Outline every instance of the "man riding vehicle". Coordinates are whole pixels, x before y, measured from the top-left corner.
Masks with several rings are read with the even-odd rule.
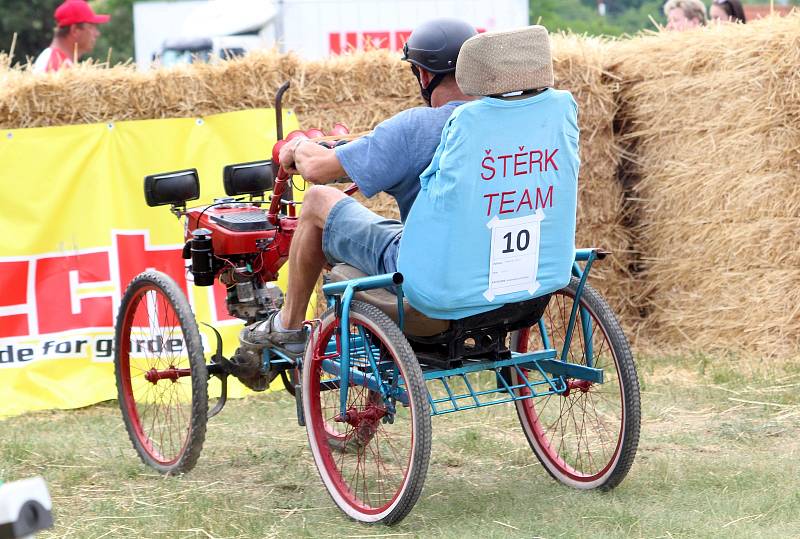
[[[404,48],[403,60],[408,61],[419,83],[421,94],[428,106],[408,109],[379,124],[373,132],[348,144],[329,149],[304,139],[299,139],[284,146],[280,154],[281,165],[291,174],[298,174],[314,185],[305,194],[302,210],[289,254],[290,269],[284,306],[264,320],[245,328],[240,335],[241,346],[232,361],[260,367],[262,351],[268,345],[295,357],[303,353],[305,338],[302,326],[311,294],[324,266],[344,262],[370,275],[396,271],[397,252],[404,222],[420,189],[419,176],[429,164],[439,143],[444,125],[455,108],[475,98],[466,95],[459,89],[454,76],[458,54],[462,44],[478,32],[464,21],[446,18],[429,21],[414,30]],[[395,197],[402,221],[390,220],[374,213],[337,189],[323,185],[348,176],[368,199],[381,191]]]

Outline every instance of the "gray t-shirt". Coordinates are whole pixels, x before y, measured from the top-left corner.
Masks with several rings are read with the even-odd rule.
[[[386,192],[394,197],[399,207],[401,218],[404,222],[420,189],[419,176],[430,163],[441,138],[443,128],[454,109],[465,101],[452,101],[438,108],[418,107],[406,110],[380,123],[371,134],[335,149],[337,158],[347,174],[355,183],[364,196],[369,198],[380,192]]]

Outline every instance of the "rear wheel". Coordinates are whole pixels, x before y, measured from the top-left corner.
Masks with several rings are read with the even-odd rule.
[[[312,335],[303,364],[303,390],[306,424],[311,449],[322,480],[335,503],[350,517],[361,522],[392,524],[404,518],[413,507],[421,493],[430,457],[431,437],[430,409],[422,373],[410,345],[394,323],[383,312],[370,305],[353,300],[350,313],[350,375],[345,418],[340,418],[340,384],[336,369],[339,364],[341,348],[339,323],[332,309],[326,312]],[[380,380],[394,396],[384,397],[378,389],[373,363],[377,366]]]
[[[525,434],[534,452],[549,474],[562,483],[581,489],[611,489],[620,483],[632,465],[638,444],[640,425],[640,401],[638,380],[630,348],[619,324],[605,300],[593,289],[586,285],[581,296],[578,314],[570,346],[563,361],[604,369],[604,383],[600,384],[574,379],[566,379],[567,389],[564,393],[517,401],[516,409]],[[553,294],[546,310],[539,324],[512,334],[512,350],[524,352],[550,347],[561,354],[578,284],[577,278],[573,278],[567,287]],[[520,371],[532,381],[542,379],[537,370],[519,369],[508,372],[513,384],[521,383]]]
[[[165,474],[184,473],[193,468],[200,454],[205,436],[208,410],[207,373],[201,339],[193,313],[183,292],[171,278],[160,272],[146,271],[131,281],[122,299],[115,331],[115,369],[119,403],[128,434],[140,458],[148,465]]]

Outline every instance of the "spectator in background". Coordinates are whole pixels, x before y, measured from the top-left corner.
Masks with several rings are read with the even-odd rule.
[[[107,23],[110,19],[109,15],[96,14],[85,0],[66,0],[55,9],[54,16],[57,26],[51,44],[37,57],[32,71],[40,73],[55,71],[73,64],[80,56],[91,52],[100,33],[98,28],[99,24]]]
[[[682,31],[691,29],[705,25],[707,20],[705,6],[701,0],[669,0],[664,6],[663,11],[668,20],[667,30]]]
[[[735,22],[746,23],[746,19],[744,9],[740,0],[713,0],[709,12],[710,19],[714,21],[729,22]]]

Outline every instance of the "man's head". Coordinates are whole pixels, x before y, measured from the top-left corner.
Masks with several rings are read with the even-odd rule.
[[[91,52],[100,33],[97,25],[107,23],[110,19],[110,15],[96,14],[85,0],[67,0],[56,8],[54,15],[57,24],[56,37],[61,40],[68,46],[76,50],[79,55]]]
[[[705,25],[706,21],[706,11],[705,6],[701,0],[669,0],[664,6],[664,13],[668,20],[667,29],[670,30],[683,31]]]
[[[413,71],[420,85],[422,97],[430,105],[433,92],[442,82],[454,78],[457,57],[463,43],[478,32],[472,26],[458,19],[442,18],[429,21],[421,25],[413,31],[403,49],[403,60],[410,62]]]

